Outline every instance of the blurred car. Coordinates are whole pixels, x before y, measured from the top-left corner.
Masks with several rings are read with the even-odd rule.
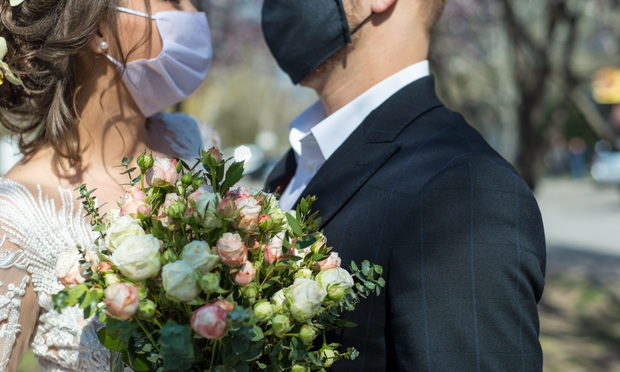
[[[591,175],[595,182],[602,184],[620,185],[620,152],[616,151],[602,151],[595,154],[592,160],[591,171]]]

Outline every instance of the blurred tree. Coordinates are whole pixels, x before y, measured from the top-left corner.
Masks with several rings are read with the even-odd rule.
[[[603,65],[619,65],[620,0],[518,0],[453,0],[448,3],[444,16],[433,39],[432,54],[433,68],[438,76],[438,90],[448,105],[463,113],[503,155],[514,162],[529,185],[534,188],[541,166],[541,161],[548,146],[548,133],[561,133],[575,108],[581,113],[581,117],[599,137],[613,140],[613,135],[588,94],[592,73]]]

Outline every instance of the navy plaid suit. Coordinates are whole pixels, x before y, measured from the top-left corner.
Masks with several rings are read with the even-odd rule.
[[[345,268],[352,259],[358,263],[366,259],[383,266],[387,285],[381,296],[364,300],[348,317],[359,325],[333,336],[334,340],[357,348],[361,354],[357,360],[338,362],[333,371],[540,371],[542,366],[537,305],[543,291],[545,267],[545,242],[540,212],[532,193],[513,167],[497,154],[461,116],[446,109],[435,95],[433,76],[412,83],[395,94],[369,115],[357,129],[320,169],[302,194],[318,196],[313,210],[318,210],[328,242],[339,253]],[[272,191],[295,170],[294,156],[290,151],[269,175],[266,187]]]

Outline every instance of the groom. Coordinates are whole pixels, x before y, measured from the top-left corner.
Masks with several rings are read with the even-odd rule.
[[[358,359],[336,363],[334,371],[541,371],[542,365],[537,304],[543,292],[545,265],[545,241],[540,213],[533,195],[513,167],[503,160],[459,114],[450,111],[437,99],[426,59],[431,31],[442,10],[445,0],[264,0],[262,25],[267,43],[280,66],[296,83],[313,88],[321,99],[290,123],[291,150],[274,169],[267,181],[268,190],[282,192],[281,205],[292,209],[301,196],[317,195],[313,210],[318,210],[328,242],[341,256],[343,264],[367,260],[383,266],[387,285],[380,297],[370,297],[348,316],[359,326],[331,336],[346,346],[355,346],[360,352]]]

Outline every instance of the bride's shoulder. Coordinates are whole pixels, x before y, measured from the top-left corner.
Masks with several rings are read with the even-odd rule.
[[[220,137],[218,132],[209,124],[200,120],[193,116],[187,114],[175,112],[166,112],[157,114],[149,118],[149,130],[155,130],[164,135],[175,151],[180,156],[193,158],[197,156],[197,150],[201,148],[207,149],[213,147],[220,147]]]

